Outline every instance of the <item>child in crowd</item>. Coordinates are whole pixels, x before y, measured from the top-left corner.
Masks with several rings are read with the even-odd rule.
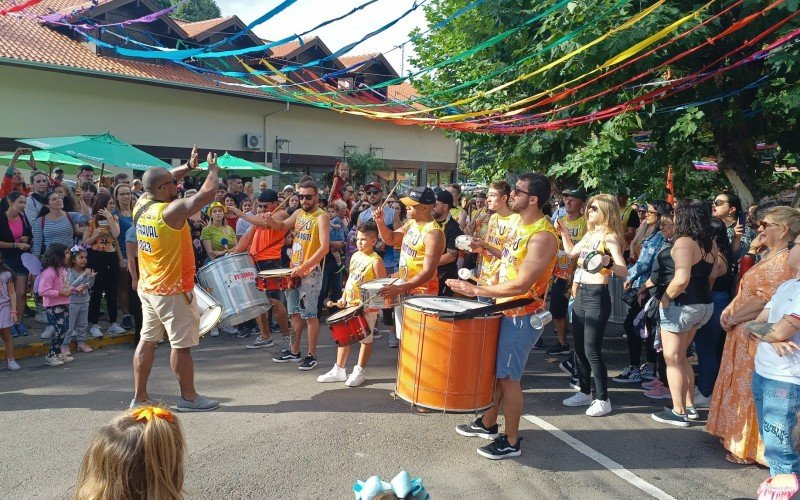
[[[363,283],[386,277],[386,271],[381,258],[374,250],[378,235],[378,228],[372,220],[359,225],[356,240],[358,250],[351,259],[349,276],[346,282],[343,297],[336,303],[339,308],[358,306],[362,304],[359,287]],[[372,332],[377,318],[377,309],[365,309],[365,314],[370,330],[370,334],[362,340],[359,352],[358,362],[349,377],[346,374],[346,363],[350,350],[350,346],[338,347],[336,364],[329,372],[318,377],[318,382],[345,382],[345,386],[356,387],[362,384],[366,378],[364,371],[372,351],[373,336]]]
[[[291,260],[293,241],[293,233],[291,230],[286,233],[285,237],[284,244],[281,251],[281,268],[289,268],[291,265]]]
[[[341,200],[335,200],[329,205],[327,209],[330,219],[330,241],[342,242],[346,241],[347,235],[347,229],[344,220],[346,220],[346,215],[343,218],[342,214],[346,214],[347,209],[346,203]],[[338,250],[330,250],[335,260],[337,270],[342,269],[342,252]]]
[[[19,318],[18,312],[16,309],[16,299],[14,283],[14,275],[11,270],[7,267],[0,256],[0,337],[5,348],[7,364],[8,370],[15,371],[20,369],[19,364],[15,361],[14,354],[14,349],[11,332],[11,327],[16,324]]]
[[[42,262],[44,267],[39,279],[38,293],[42,297],[49,324],[55,329],[51,339],[51,347],[44,361],[50,366],[59,366],[74,360],[71,356],[60,352],[69,324],[69,309],[70,297],[73,292],[68,280],[67,266],[70,258],[70,251],[66,245],[59,243],[51,243],[46,249]]]
[[[166,500],[184,499],[183,489],[185,473],[184,457],[186,445],[180,422],[168,409],[158,406],[140,406],[117,417],[101,429],[86,452],[80,469],[75,500],[130,500],[142,498]]]
[[[86,342],[88,327],[88,319],[90,296],[90,291],[97,273],[87,268],[87,252],[83,247],[75,246],[71,249],[70,266],[68,273],[68,278],[72,291],[69,306],[69,328],[61,348],[61,354],[70,355],[69,345],[74,335],[78,351],[85,353],[94,351]]]

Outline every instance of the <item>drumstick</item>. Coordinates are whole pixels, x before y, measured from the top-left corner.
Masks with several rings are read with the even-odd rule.
[[[272,213],[276,212],[277,211],[287,202],[290,197],[285,197],[283,201],[274,209]]]
[[[400,183],[400,181],[398,181],[392,189],[387,195],[386,198],[382,204],[380,208],[381,212],[389,198],[394,192],[399,185]]]

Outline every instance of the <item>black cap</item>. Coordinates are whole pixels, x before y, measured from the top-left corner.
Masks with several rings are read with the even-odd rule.
[[[266,189],[260,192],[258,197],[258,201],[262,203],[273,202],[278,202],[278,195],[274,190],[270,189]]]
[[[580,200],[584,202],[587,200],[587,195],[585,190],[581,188],[574,188],[572,189],[566,189],[561,192],[562,196],[575,198]]]
[[[446,204],[452,208],[454,204],[453,196],[449,191],[443,190],[436,194],[436,199],[438,202]]]
[[[433,205],[436,201],[436,196],[431,188],[419,186],[421,187],[416,187],[410,190],[406,196],[402,197],[400,201],[407,206],[414,206],[419,204],[428,205]]]

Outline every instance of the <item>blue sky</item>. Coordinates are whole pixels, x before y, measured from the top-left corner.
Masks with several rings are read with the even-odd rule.
[[[262,38],[274,40],[305,31],[322,22],[339,16],[346,13],[367,0],[300,0],[269,21],[254,29],[255,33]],[[399,16],[413,5],[413,0],[380,0],[349,17],[325,27],[309,35],[318,35],[333,52],[365,35]],[[376,52],[384,53],[399,74],[402,66],[401,49],[396,49],[388,53],[392,48],[408,40],[408,33],[417,26],[424,28],[426,24],[422,6],[392,27],[357,46],[348,55]],[[279,4],[280,0],[255,1],[235,0],[216,0],[223,15],[236,15],[247,24]],[[411,43],[405,45],[405,60],[412,53],[413,48]],[[406,61],[404,67],[406,74],[411,67]]]

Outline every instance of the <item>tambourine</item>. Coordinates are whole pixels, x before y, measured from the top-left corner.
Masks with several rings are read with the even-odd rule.
[[[461,235],[455,238],[455,242],[456,248],[463,251],[472,252],[471,246],[470,246],[473,240],[473,237],[468,235]]]
[[[608,267],[603,265],[603,258],[606,254],[602,252],[590,251],[583,260],[582,264],[582,268],[586,271],[592,274],[596,274],[603,268]]]

